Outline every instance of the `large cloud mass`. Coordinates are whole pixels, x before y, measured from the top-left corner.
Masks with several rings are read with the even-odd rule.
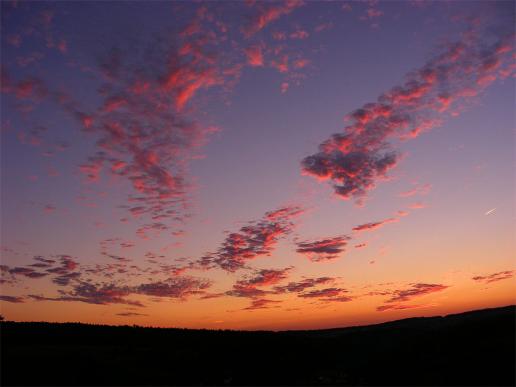
[[[504,34],[504,32],[478,29],[466,31],[459,42],[447,45],[442,53],[435,56],[420,68],[408,74],[404,83],[379,96],[376,102],[366,104],[346,116],[349,123],[341,133],[336,133],[320,144],[318,152],[303,159],[301,164],[303,172],[320,180],[328,180],[332,182],[336,194],[343,199],[355,198],[359,201],[375,186],[377,181],[387,178],[388,172],[399,162],[401,155],[393,143],[396,138],[405,140],[416,137],[423,132],[441,124],[439,116],[446,112],[457,113],[457,108],[463,105],[467,99],[475,96],[498,78],[506,76],[500,69],[507,65],[513,43],[511,33]]]

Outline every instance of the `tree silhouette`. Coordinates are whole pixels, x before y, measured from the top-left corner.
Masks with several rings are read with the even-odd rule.
[[[141,386],[145,385],[202,386],[329,386],[333,385],[348,386],[516,386],[515,352],[516,332],[516,305],[445,316],[412,318],[375,325],[310,331],[245,331],[156,328],[69,323],[1,322],[0,386],[86,386]]]

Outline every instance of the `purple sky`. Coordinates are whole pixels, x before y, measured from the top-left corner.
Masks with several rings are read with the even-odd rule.
[[[504,1],[445,2],[337,1],[321,2],[7,2],[2,5],[1,196],[1,313],[13,320],[77,321],[217,328],[285,328],[334,326],[381,321],[413,315],[427,315],[514,302],[514,239],[514,6]]]

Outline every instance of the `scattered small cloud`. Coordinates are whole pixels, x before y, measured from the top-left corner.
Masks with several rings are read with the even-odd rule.
[[[514,270],[509,270],[507,271],[503,271],[487,275],[471,277],[473,278],[471,279],[477,282],[487,284],[500,281],[503,280],[512,278],[514,275]]]

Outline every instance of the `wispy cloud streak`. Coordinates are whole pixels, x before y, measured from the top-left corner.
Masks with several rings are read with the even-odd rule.
[[[514,270],[509,270],[507,271],[503,271],[487,275],[482,276],[478,276],[472,277],[473,280],[480,283],[485,283],[487,284],[500,281],[503,280],[512,278],[514,275]]]
[[[297,242],[297,252],[306,256],[313,262],[317,262],[333,260],[339,257],[345,250],[345,248],[350,238],[345,235],[313,241]]]

